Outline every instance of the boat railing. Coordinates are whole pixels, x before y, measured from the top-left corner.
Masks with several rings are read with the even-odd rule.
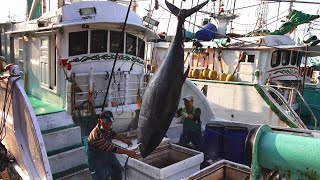
[[[144,79],[143,74],[115,74],[114,77],[107,77],[106,73],[102,73],[95,75],[86,74],[82,73],[80,77],[74,75],[73,78],[76,82],[76,84],[72,83],[70,88],[71,90],[71,107],[72,111],[77,110],[92,111],[92,109],[100,108],[105,97],[106,89],[106,84],[102,84],[101,82],[107,83],[111,79],[112,82],[106,98],[107,103],[104,107],[109,107],[128,106],[132,104],[136,104],[136,99],[139,99],[138,94],[142,97],[144,93],[147,83]],[[91,79],[91,83],[89,83]]]
[[[275,99],[276,102],[280,105],[280,104],[284,105],[286,112],[290,113],[290,116],[294,118],[296,122],[298,122],[301,127],[306,128],[308,128],[307,127],[304,122],[294,109],[292,104],[299,105],[301,112],[301,108],[303,104],[307,109],[314,121],[314,127],[316,130],[317,124],[317,119],[316,117],[307,103],[301,94],[296,88],[288,87],[273,85],[265,85],[267,86],[262,86],[264,87],[268,90],[272,92],[273,94],[277,96],[277,100]],[[278,89],[284,89],[288,91],[285,91],[290,93],[281,94]],[[300,103],[296,103],[298,102],[295,100],[299,99],[295,96],[298,96],[301,101]],[[279,99],[280,101],[282,103],[279,103]]]

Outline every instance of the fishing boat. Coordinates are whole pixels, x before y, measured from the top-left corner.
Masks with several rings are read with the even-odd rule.
[[[151,43],[158,38],[157,34],[143,25],[142,18],[130,9],[126,24],[125,17],[128,7],[112,1],[84,1],[67,4],[58,2],[53,6],[41,6],[38,1],[28,1],[30,9],[29,20],[25,22],[1,24],[1,38],[4,42],[2,53],[8,63],[16,64],[8,68],[8,75],[3,77],[0,83],[0,106],[2,117],[2,126],[1,153],[8,177],[4,179],[92,179],[86,163],[86,138],[101,111],[107,109],[112,111],[115,117],[114,130],[131,135],[132,131],[126,132],[139,107],[139,98],[143,98],[144,90],[156,67],[146,62],[147,56],[153,46],[160,47],[160,43],[155,45]],[[246,170],[250,169],[253,179],[270,175],[280,175],[284,177],[302,177],[297,172],[307,174],[312,171],[311,176],[318,177],[319,172],[317,150],[309,156],[308,160],[299,167],[289,167],[290,174],[285,166],[285,160],[300,164],[294,158],[288,159],[284,158],[276,164],[261,163],[259,149],[271,150],[276,153],[274,137],[283,137],[285,141],[278,141],[285,148],[287,139],[294,140],[299,147],[305,147],[309,150],[319,149],[319,135],[317,131],[272,127],[263,124],[274,125],[259,120],[260,117],[248,116],[245,123],[234,122],[229,118],[219,118],[209,96],[204,94],[196,80],[191,78],[186,80],[182,90],[182,95],[194,95],[195,105],[202,109],[201,118],[205,138],[210,146],[214,140],[227,142],[231,145],[233,141],[222,140],[226,133],[241,133],[241,146],[224,146],[208,147],[209,152],[203,153],[174,144],[178,139],[183,128],[179,118],[174,118],[167,132],[168,138],[164,138],[158,148],[148,157],[128,158],[122,154],[117,157],[125,168],[123,179],[179,179],[191,177],[200,170],[200,165],[204,159],[216,162],[221,159],[228,159],[245,165],[234,165]],[[233,154],[238,158],[244,158],[243,152],[249,152],[245,162],[233,159],[231,155],[219,156],[221,151]],[[241,82],[238,87],[253,91],[257,84]],[[290,125],[303,128],[304,123],[292,120]],[[271,87],[260,87],[266,94],[272,91]],[[266,159],[279,158],[273,154],[265,154]],[[304,151],[299,151],[295,157],[299,159]],[[222,85],[237,85],[237,83],[218,83]],[[261,147],[259,142],[266,144],[270,141],[269,146]],[[213,45],[208,57],[213,57]],[[201,80],[207,83],[216,83],[210,80]],[[259,76],[257,82],[266,80]],[[125,28],[123,36],[119,30]],[[126,147],[119,142],[114,142],[121,146]],[[138,143],[133,135],[134,144]],[[221,136],[213,136],[219,132]]]
[[[85,148],[82,143],[82,137],[86,136],[95,125],[98,116],[102,110],[111,110],[117,120],[114,124],[114,131],[124,132],[133,118],[138,107],[137,98],[143,95],[147,76],[144,69],[144,63],[147,41],[157,38],[157,34],[144,26],[142,19],[132,10],[128,11],[128,6],[111,1],[85,1],[66,4],[59,1],[46,5],[37,1],[28,1],[29,9],[29,16],[27,22],[13,22],[1,24],[1,38],[4,42],[2,54],[9,63],[15,64],[15,76],[19,76],[16,82],[10,78],[1,80],[1,107],[3,115],[2,121],[11,124],[5,127],[6,135],[2,142],[15,158],[14,167],[18,168],[20,177],[32,179],[57,179],[61,178],[82,179],[91,178],[87,167]],[[130,12],[125,24],[126,12]],[[120,31],[125,28],[124,34]]]
[[[317,118],[305,99],[303,97],[304,85],[311,81],[314,67],[309,66],[305,66],[307,59],[315,56],[319,56],[318,52],[319,46],[315,46],[318,42],[317,37],[309,34],[305,37],[305,44],[295,42],[287,33],[294,31],[288,27],[286,32],[281,32],[277,31],[260,33],[254,32],[244,35],[226,34],[228,24],[238,16],[226,11],[218,11],[220,12],[210,14],[211,18],[203,18],[203,25],[196,33],[193,41],[185,42],[185,67],[190,66],[192,70],[189,73],[189,78],[196,87],[202,90],[209,102],[211,107],[214,111],[216,119],[257,124],[267,124],[275,126],[279,126],[308,129],[317,129]],[[159,60],[164,58],[171,42],[158,42],[153,45],[155,55]],[[294,10],[290,15],[295,18],[305,17],[311,21],[319,17],[318,15],[310,15]],[[215,19],[218,24],[210,23],[210,19]],[[295,27],[298,25],[306,22],[296,22]],[[219,9],[224,9],[220,1]],[[186,89],[186,94],[191,93]],[[154,59],[153,62],[159,62]],[[309,39],[313,36],[313,40]]]

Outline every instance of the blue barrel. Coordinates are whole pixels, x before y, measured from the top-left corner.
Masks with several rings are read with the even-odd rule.
[[[224,127],[222,126],[210,124],[207,124],[204,132],[203,145],[204,152],[205,156],[205,159],[208,160],[210,159],[215,161],[217,159],[222,158],[223,139],[223,137]]]
[[[245,144],[247,135],[248,135],[248,129],[244,127],[233,127],[228,126],[230,127],[225,127],[224,131],[223,146],[223,158],[231,161],[234,162],[242,164],[246,164]]]
[[[213,39],[214,39],[215,35],[217,31],[217,29],[215,25],[210,23],[208,23],[195,33],[195,37],[196,39],[205,41],[209,41]]]

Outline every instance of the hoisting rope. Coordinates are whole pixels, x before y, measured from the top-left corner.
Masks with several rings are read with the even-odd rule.
[[[122,28],[121,36],[120,39],[121,39],[118,45],[118,47],[115,57],[111,73],[111,77],[114,76],[114,71],[116,62],[118,58],[119,51],[120,51],[123,44],[124,38],[124,32],[126,27],[127,21],[131,6],[132,2],[132,0],[130,0],[129,6],[128,7],[126,16],[124,24]],[[101,112],[105,111],[104,110],[105,105],[106,101],[108,95],[111,82],[111,78],[109,78],[108,84],[106,92],[103,103]]]

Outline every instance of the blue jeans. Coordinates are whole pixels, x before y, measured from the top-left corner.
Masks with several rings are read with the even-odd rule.
[[[88,150],[88,163],[89,169],[94,180],[105,180],[109,179],[114,180],[121,180],[122,178],[122,171],[123,169],[121,165],[117,159],[114,153],[110,152],[106,152],[98,150],[94,151]]]

